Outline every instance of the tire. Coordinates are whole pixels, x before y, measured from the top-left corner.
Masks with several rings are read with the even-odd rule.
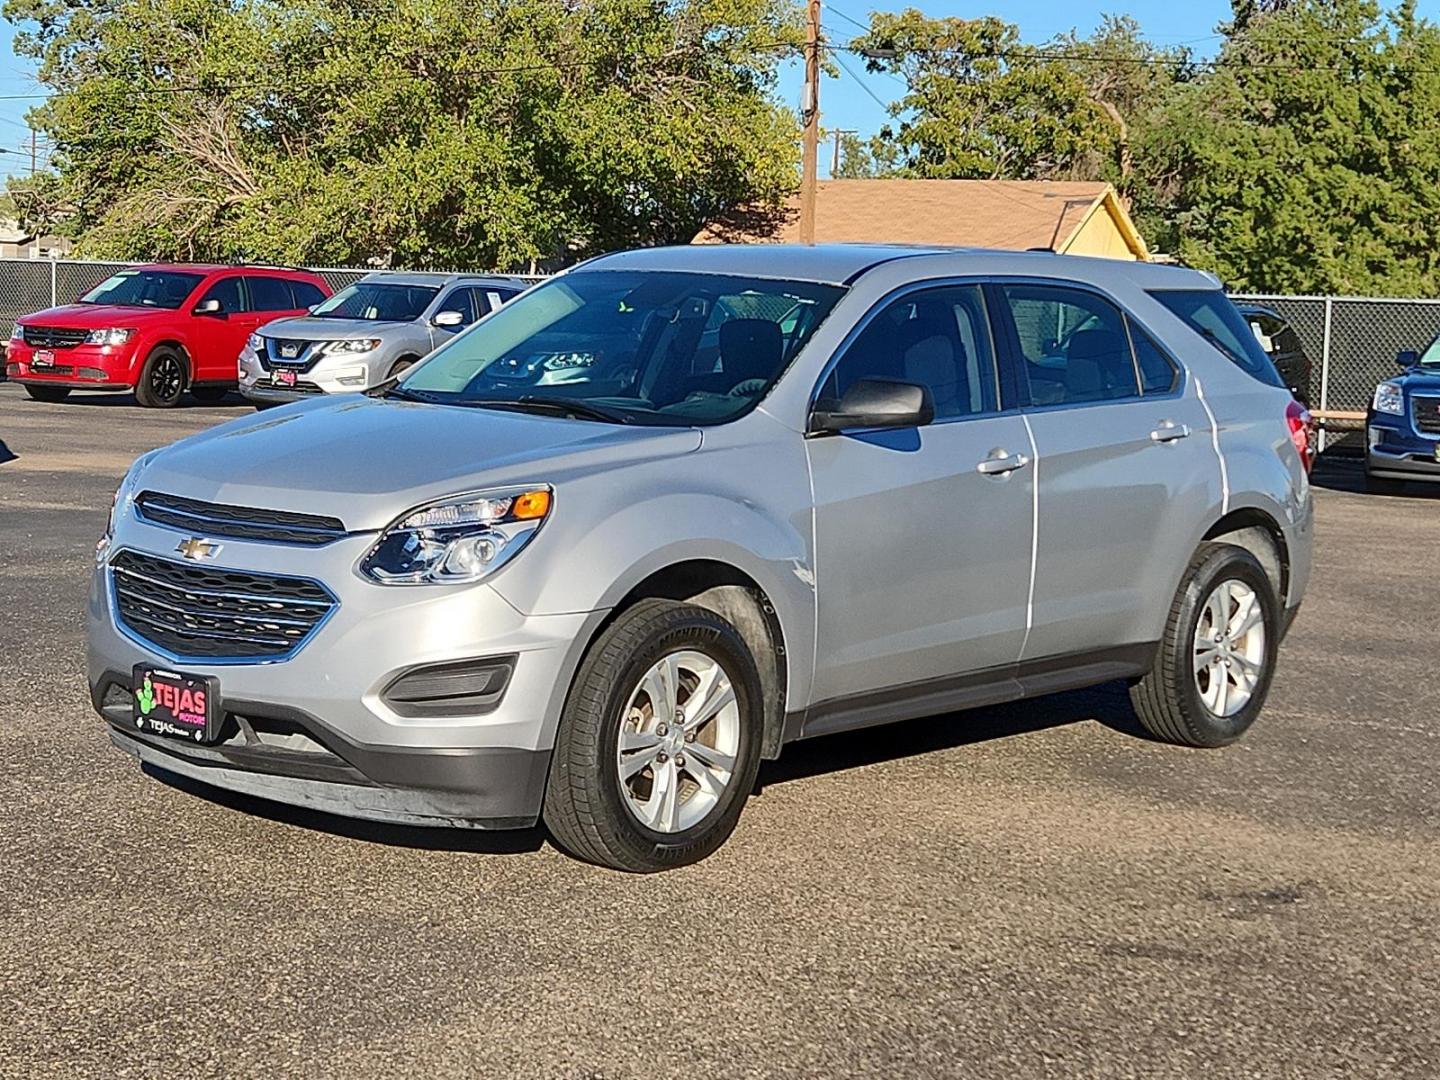
[[[393,364],[388,372],[387,379],[393,379],[397,377],[417,362],[417,358],[413,357],[402,357]]]
[[[56,386],[25,385],[25,391],[34,400],[46,403],[61,403],[67,399],[71,391],[69,387]]]
[[[1221,747],[1239,739],[1255,720],[1269,691],[1281,632],[1280,602],[1266,573],[1254,556],[1243,548],[1223,543],[1203,543],[1188,565],[1172,603],[1163,638],[1150,671],[1131,690],[1132,703],[1145,730],[1161,741],[1192,747]],[[1222,646],[1209,647],[1215,611],[1224,611],[1230,631],[1239,630],[1250,618],[1241,613],[1245,592],[1254,597],[1259,642],[1249,633]],[[1196,643],[1212,661],[1201,673]],[[1209,602],[1225,586],[1217,609],[1210,609]],[[1253,678],[1247,692],[1241,684]]]
[[[149,408],[172,408],[179,404],[188,383],[188,369],[185,359],[179,351],[167,346],[159,346],[151,352],[144,363],[134,392],[139,405]]]
[[[212,385],[208,386],[191,386],[190,391],[191,395],[199,402],[203,404],[214,404],[223,401],[231,391],[228,387]]]
[[[544,802],[543,819],[557,845],[577,858],[623,871],[652,872],[697,862],[713,852],[729,837],[754,786],[761,756],[763,695],[756,663],[734,625],[709,610],[669,600],[645,599],[621,613],[592,646],[575,677],[562,715]],[[708,662],[730,683],[734,699],[712,718],[687,730],[680,707],[666,724],[647,693],[647,675],[667,663],[679,664],[681,693],[672,696],[679,706],[693,704],[694,674]],[[697,763],[713,780],[721,776],[705,764],[721,764],[726,746],[734,749],[728,781],[707,787],[698,781]],[[623,781],[620,742],[623,723],[631,745],[644,744],[625,762],[651,762]],[[657,826],[641,819],[653,805]],[[667,803],[664,791],[677,793]]]

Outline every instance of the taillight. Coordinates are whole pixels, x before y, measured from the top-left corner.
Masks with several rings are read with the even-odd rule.
[[[1291,438],[1306,472],[1310,471],[1313,464],[1312,435],[1313,431],[1313,420],[1307,409],[1296,400],[1292,399],[1287,405],[1286,419]]]

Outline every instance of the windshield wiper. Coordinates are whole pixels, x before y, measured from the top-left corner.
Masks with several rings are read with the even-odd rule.
[[[496,398],[468,399],[456,403],[481,407],[517,409],[521,411],[530,410],[542,410],[610,423],[629,424],[634,419],[626,414],[579,399],[526,394],[515,398]]]
[[[426,403],[439,403],[439,399],[434,396],[397,385],[392,385],[382,391],[384,392],[379,396]]]

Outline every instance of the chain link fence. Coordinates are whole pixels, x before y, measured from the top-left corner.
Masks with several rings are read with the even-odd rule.
[[[16,259],[0,259],[0,340],[7,339],[18,317],[54,306],[73,302],[118,270],[138,263],[118,261]],[[373,270],[357,268],[312,268],[334,292],[354,282]],[[533,275],[507,275],[533,281],[540,278]]]
[[[1267,305],[1288,322],[1298,334],[1313,365],[1312,405],[1322,412],[1363,412],[1368,406],[1377,383],[1397,373],[1396,354],[1408,350],[1422,351],[1440,332],[1440,300],[1384,298],[1259,295],[1234,295],[1233,299]],[[1335,431],[1333,423],[1321,430],[1320,449],[1361,445],[1359,432]]]
[[[1314,367],[1313,403],[1320,411],[1364,411],[1377,383],[1394,373],[1397,352],[1422,349],[1440,333],[1440,300],[1246,294],[1233,298],[1270,306],[1296,330]],[[117,270],[133,263],[78,260],[0,259],[0,341],[7,337],[17,317],[57,305],[72,302]],[[336,291],[371,271],[357,268],[313,268]]]

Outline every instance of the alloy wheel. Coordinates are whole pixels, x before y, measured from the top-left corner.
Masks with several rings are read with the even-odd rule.
[[[1230,717],[1241,711],[1250,700],[1263,675],[1266,649],[1264,608],[1255,590],[1240,580],[1226,579],[1216,586],[1200,610],[1194,637],[1194,680],[1202,703],[1216,717]]]
[[[178,398],[183,388],[183,371],[177,358],[167,353],[156,357],[151,367],[149,378],[150,389],[156,398],[168,402]]]
[[[643,826],[661,833],[679,833],[701,822],[719,802],[734,775],[740,744],[740,715],[734,685],[719,662],[697,650],[683,650],[663,656],[642,677],[630,697],[620,724],[615,760],[620,788],[626,807]]]

